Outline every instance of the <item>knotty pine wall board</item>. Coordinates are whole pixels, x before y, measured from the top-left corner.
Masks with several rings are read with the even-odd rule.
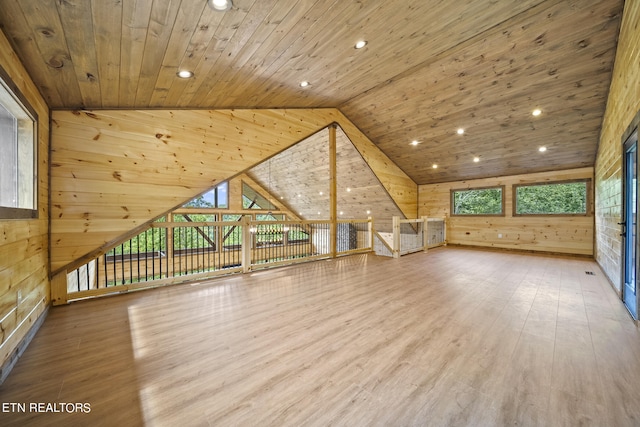
[[[308,220],[319,219],[326,219],[330,217],[330,182],[329,129],[324,129],[251,169],[247,173],[259,181],[262,188],[269,189],[276,202],[285,203],[287,207]],[[391,232],[391,217],[396,216],[405,217],[368,164],[361,155],[341,127],[337,125],[336,134],[336,202],[339,219],[360,219],[373,216],[375,229],[381,231]],[[291,163],[298,166],[291,169]]]
[[[56,270],[74,261],[85,253],[79,253],[74,236],[83,235],[86,247],[99,248],[129,231],[176,207],[221,182],[297,142],[304,137],[329,124],[310,110],[289,115],[288,110],[162,111],[57,111],[52,114],[52,189],[51,202],[58,212],[51,224],[52,247],[51,266]],[[86,207],[84,218],[65,218],[65,208],[72,207]],[[101,211],[99,204],[122,207],[123,212]]]
[[[49,109],[24,67],[18,59],[2,32],[0,32],[0,63],[11,80],[34,109],[38,116],[37,166],[38,182],[37,196],[38,212],[38,219],[0,220],[0,317],[1,321],[0,336],[0,366],[3,367],[15,357],[18,346],[27,335],[32,326],[47,307],[50,298],[48,221],[49,213],[48,203],[49,181],[48,165],[49,155]]]
[[[621,220],[622,186],[622,160],[623,135],[640,112],[640,47],[640,1],[627,1],[624,6],[624,10],[612,78],[610,86],[607,105],[603,120],[595,165],[595,179],[596,189],[595,212],[596,217],[595,226],[596,241],[595,246],[595,258],[617,290],[621,293],[621,267],[622,263],[621,252],[622,244],[620,236],[621,230],[618,224]]]
[[[447,234],[447,242],[453,244],[573,254],[592,255],[594,243],[594,217],[592,213],[586,216],[513,216],[512,203],[512,185],[582,179],[593,179],[593,167],[577,169],[454,182],[419,186],[419,216],[448,217]],[[451,216],[450,207],[450,190],[455,189],[479,188],[504,185],[505,209],[505,216]],[[593,196],[591,200],[590,212],[593,212]]]
[[[52,116],[51,161],[51,207],[51,269],[56,272],[67,266],[78,266],[119,239],[225,180],[247,170],[334,122],[339,124],[395,203],[407,217],[416,217],[417,185],[392,162],[337,109],[265,109],[260,110],[139,110],[53,111]]]

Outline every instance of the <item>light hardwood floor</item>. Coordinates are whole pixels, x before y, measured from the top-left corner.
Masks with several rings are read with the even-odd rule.
[[[324,261],[78,303],[52,309],[41,330],[0,389],[0,402],[90,403],[91,413],[10,413],[0,413],[0,425],[175,426],[369,426],[523,426],[640,426],[640,334],[596,263],[584,258],[558,257],[454,248],[442,248],[393,260],[368,254]]]

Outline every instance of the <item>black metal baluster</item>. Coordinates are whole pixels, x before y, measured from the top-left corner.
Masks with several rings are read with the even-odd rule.
[[[124,244],[123,242],[120,246],[121,255],[120,253],[121,259],[120,267],[121,273],[121,284],[124,284],[125,279],[124,264]]]
[[[175,248],[176,238],[175,227],[172,226],[171,232],[172,234],[172,249],[171,247],[172,254],[172,258],[171,256],[172,262],[172,268],[173,274],[172,278],[176,276],[175,262]]]
[[[193,228],[189,228],[188,241],[189,241],[188,246],[189,260],[191,263],[191,271],[195,270],[194,269],[193,252],[194,249],[193,246],[194,246],[193,239]],[[188,276],[189,272],[189,267],[187,264],[187,269],[186,273]]]
[[[151,228],[152,234],[152,253],[151,251],[152,259],[152,280],[156,279],[155,278],[155,257],[156,253],[155,248],[155,228]]]
[[[141,281],[140,276],[140,238],[141,234],[136,238],[137,244],[137,251],[136,255],[137,261],[137,281],[139,282]],[[145,243],[146,241],[146,235],[147,231],[144,232],[145,236]]]
[[[205,268],[206,265],[204,260],[205,256],[205,252],[209,251],[208,250],[207,242],[204,238],[204,236],[203,235],[202,242],[202,247],[201,251],[202,255],[202,265],[200,269],[199,267],[199,271],[202,272],[206,271]],[[208,231],[209,231],[209,227],[207,226],[203,226],[203,232],[207,237],[209,236]]]
[[[112,251],[113,267],[113,284],[114,286],[118,284],[117,275],[117,259],[115,247]]]
[[[180,257],[178,258],[179,264],[179,272],[181,276],[183,274],[182,269],[182,263],[183,259],[182,254],[180,251],[180,249],[178,249],[179,254],[178,256]],[[184,228],[182,227],[179,228],[180,246],[182,246],[182,242],[184,235]]]
[[[133,256],[132,251],[132,240],[130,240],[129,243],[129,263],[130,279],[130,283],[133,283],[133,265],[132,260]]]
[[[163,278],[162,266],[163,262],[163,247],[164,249],[164,253],[166,257],[166,254],[167,230],[166,228],[162,228],[161,230],[160,228],[160,247],[158,256],[159,262],[160,278]],[[168,277],[168,267],[164,270],[166,271],[165,276]]]

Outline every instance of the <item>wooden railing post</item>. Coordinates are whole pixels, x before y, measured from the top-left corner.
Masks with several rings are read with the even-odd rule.
[[[422,216],[421,218],[423,221],[422,233],[423,239],[423,251],[426,252],[428,251],[428,217],[426,216]]]
[[[374,248],[374,236],[373,219],[370,215],[368,218],[368,230],[370,242],[369,243],[370,247],[373,252]]]
[[[251,220],[249,215],[244,215],[241,220],[242,224],[242,236],[241,259],[242,269],[243,273],[247,273],[251,271],[251,264],[252,252],[251,243],[252,239],[251,232]]]
[[[51,301],[54,306],[59,305],[67,304],[68,302],[67,274],[67,270],[64,269],[56,273],[56,275],[51,278]]]
[[[393,242],[393,249],[392,254],[394,258],[400,258],[400,216],[393,216],[392,219]]]
[[[330,247],[331,257],[334,258],[337,256],[337,156],[336,152],[337,148],[336,137],[336,125],[332,124],[329,128],[329,158],[330,180]]]
[[[445,215],[443,218],[443,238],[444,246],[448,245],[447,244],[447,227],[448,229],[449,220],[447,216]]]

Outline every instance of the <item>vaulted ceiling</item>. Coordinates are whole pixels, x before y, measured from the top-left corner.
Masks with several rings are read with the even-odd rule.
[[[623,5],[623,0],[427,0],[351,1],[339,0],[235,0],[230,11],[216,13],[201,0],[1,0],[0,25],[52,109],[181,108],[193,109],[337,107],[418,184],[572,168],[593,165],[611,75]],[[188,80],[176,77],[179,70],[191,70],[195,75]],[[363,49],[353,48],[358,40],[368,41]],[[538,107],[543,113],[536,118],[530,113]],[[300,87],[300,81],[309,81],[309,87]]]

